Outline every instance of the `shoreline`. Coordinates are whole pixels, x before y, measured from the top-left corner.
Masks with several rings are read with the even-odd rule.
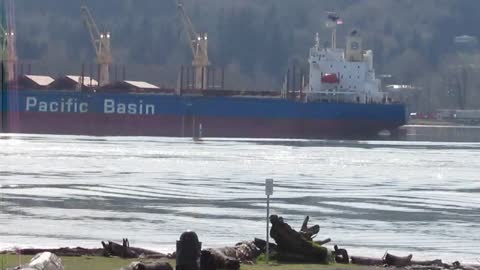
[[[426,262],[417,261],[407,265],[398,265],[398,266],[383,264],[384,265],[374,264],[355,264],[351,261],[349,264],[335,263],[326,264],[306,262],[282,262],[274,259],[267,265],[263,258],[258,258],[252,263],[241,263],[239,270],[258,270],[269,269],[273,267],[278,270],[315,270],[319,269],[330,270],[367,270],[383,268],[385,269],[408,270],[448,270],[452,269],[459,270],[480,270],[480,262],[476,264],[464,263],[464,262],[448,264],[441,262],[428,262],[432,264],[425,264]],[[151,258],[122,258],[114,256],[107,257],[105,256],[68,256],[55,254],[61,259],[65,269],[76,270],[90,269],[93,270],[110,270],[131,269],[127,266],[134,262],[150,263],[155,262],[161,262],[169,264],[175,269],[176,263],[176,259],[171,257]],[[23,255],[19,258],[17,254],[4,251],[0,251],[0,258],[2,269],[12,269],[17,266],[28,264],[34,255]],[[356,257],[359,259],[365,257]],[[375,260],[371,258],[365,258]]]
[[[104,249],[100,247],[63,246],[65,247],[45,247],[41,248],[37,247],[24,247],[4,248],[0,248],[0,255],[11,255],[32,256],[42,252],[51,252],[61,257],[80,257],[84,256],[97,257],[108,257],[103,254]],[[407,252],[403,253],[390,249],[379,255],[381,253],[369,252],[356,252],[349,254],[353,257],[380,258],[388,253],[392,253],[400,255],[405,255],[413,254],[413,261],[427,261],[442,260],[443,263],[451,264],[455,262],[459,262],[463,264],[480,264],[480,257],[469,260],[463,260],[461,254],[456,254],[456,260],[443,258],[438,256],[437,257],[431,256],[425,256],[425,253],[419,252],[411,252],[407,254]],[[152,258],[161,258],[174,259],[176,251],[171,249],[150,249],[148,248],[144,250],[155,252],[159,256],[152,256]],[[222,247],[207,247],[207,249],[218,249]],[[346,247],[348,251],[356,250],[358,249]],[[328,249],[333,250],[333,247],[325,245]],[[370,250],[367,247],[360,250]]]
[[[405,255],[413,254],[414,260],[423,260],[427,261],[431,260],[442,259],[443,262],[450,263],[457,261],[468,264],[480,264],[480,256],[476,257],[469,254],[469,256],[465,256],[461,253],[452,253],[452,255],[446,256],[439,255],[434,251],[419,251],[414,248],[409,249],[407,248],[383,248],[385,249],[368,247],[350,247],[347,245],[340,244],[338,244],[347,249],[349,253],[354,256],[370,257],[377,258],[382,257],[386,252],[390,252],[401,255]],[[52,245],[37,246],[29,245],[0,246],[0,254],[16,254],[16,250],[50,250],[73,249],[80,249],[88,251],[97,251],[102,250],[100,240],[98,245],[90,244],[92,245]],[[140,245],[144,248],[161,254],[169,255],[175,253],[175,248],[173,244],[169,247],[160,247],[152,245]],[[226,244],[206,245],[203,243],[203,248],[212,248],[214,249],[233,245],[231,244]],[[333,245],[329,244],[324,246],[333,251]]]

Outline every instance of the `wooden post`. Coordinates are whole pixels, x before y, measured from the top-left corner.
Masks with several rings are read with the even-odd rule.
[[[196,83],[195,79],[196,69],[194,67],[190,67],[191,71],[190,69],[190,79],[189,77],[190,82],[189,84],[191,89],[195,89],[196,87]]]
[[[206,86],[205,88],[205,73],[206,71],[204,65],[201,70],[201,90],[205,90]]]
[[[300,74],[301,83],[300,90],[300,101],[304,102],[303,101],[303,92],[305,85],[305,72],[303,68],[302,67]]]
[[[190,67],[186,67],[186,89],[190,89]]]
[[[195,139],[197,138],[196,133],[196,120],[194,115],[192,113],[192,139],[196,140]]]
[[[82,64],[81,71],[81,75],[79,79],[79,87],[78,85],[79,90],[83,90],[84,84],[84,80],[85,68],[85,64]]]
[[[90,64],[89,66],[89,70],[90,76],[89,74],[90,79],[89,77],[89,81],[88,83],[89,87],[92,87],[93,86],[92,82],[94,69],[93,64]]]
[[[7,115],[6,104],[5,100],[6,98],[6,90],[7,86],[6,82],[6,78],[4,62],[2,60],[1,65],[1,79],[0,100],[0,122],[1,120],[0,133],[2,133],[7,132],[6,123],[6,113]]]
[[[293,67],[292,76],[292,84],[293,96],[295,96],[296,92],[296,66],[294,63]]]
[[[180,81],[179,90],[179,94],[182,95],[182,92],[184,80],[184,67],[185,66],[181,65],[180,72]]]
[[[286,94],[287,92],[286,98],[289,99],[290,95],[290,69],[288,69],[287,71],[287,75],[286,90]]]
[[[210,89],[211,83],[210,76],[211,76],[210,72],[211,74],[211,68],[212,67],[208,66],[206,68],[206,89]]]
[[[225,67],[222,67],[221,80],[221,86],[222,90],[225,90]]]
[[[215,78],[216,74],[216,68],[214,67],[212,67],[212,89],[214,89],[216,84]]]
[[[98,64],[97,67],[97,84],[98,88],[100,86],[101,68],[100,64]],[[91,80],[90,80],[92,83],[92,79],[93,75],[92,73]]]

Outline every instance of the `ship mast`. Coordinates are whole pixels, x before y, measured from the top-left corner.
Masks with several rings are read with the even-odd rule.
[[[331,28],[332,30],[332,49],[336,49],[337,45],[337,25],[343,24],[343,22],[337,14],[333,12],[329,12],[327,13],[328,15],[327,28]]]

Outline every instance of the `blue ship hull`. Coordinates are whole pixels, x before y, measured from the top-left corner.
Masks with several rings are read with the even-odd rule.
[[[89,93],[54,90],[11,90],[2,92],[1,124],[3,132],[22,133],[63,134],[105,136],[155,136],[196,137],[277,138],[364,138],[377,135],[382,130],[393,131],[406,123],[405,106],[400,104],[307,103],[269,97],[231,97],[219,96],[215,97],[128,93]]]

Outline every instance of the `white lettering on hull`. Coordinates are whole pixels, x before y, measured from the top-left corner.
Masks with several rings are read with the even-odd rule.
[[[104,114],[118,114],[141,115],[155,115],[155,106],[151,104],[144,104],[142,99],[137,103],[127,103],[117,102],[112,99],[104,99]]]
[[[72,113],[86,113],[89,111],[88,107],[88,103],[78,101],[78,99],[72,98],[61,98],[60,100],[52,101],[42,101],[35,97],[26,97],[26,112],[37,112]]]
[[[42,100],[36,97],[28,96],[25,103],[25,108],[27,112],[37,112],[60,113],[86,113],[90,112],[89,104],[86,102],[82,102],[75,98],[62,98],[54,100]],[[151,104],[144,104],[143,100],[133,103],[119,102],[114,99],[105,99],[103,103],[103,113],[108,114],[117,114],[140,115],[155,115],[155,105]]]

